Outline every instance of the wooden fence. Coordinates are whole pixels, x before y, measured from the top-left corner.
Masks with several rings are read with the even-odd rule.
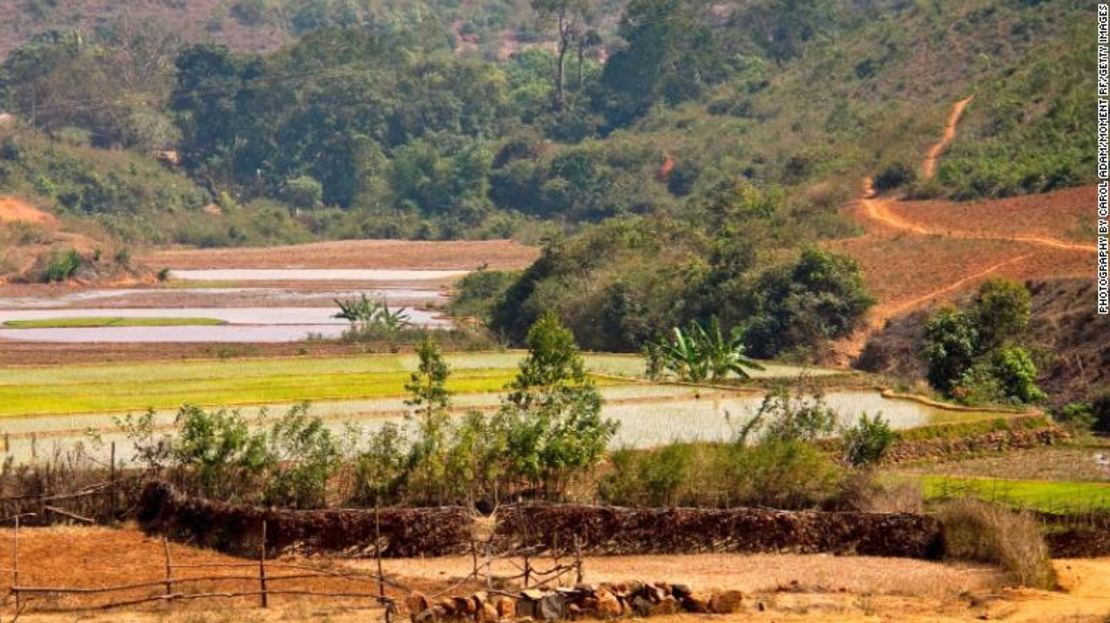
[[[314,597],[365,600],[383,609],[387,623],[393,621],[397,611],[396,595],[412,592],[408,586],[387,576],[383,569],[383,557],[376,554],[374,573],[267,560],[266,523],[262,522],[259,552],[256,561],[203,563],[175,563],[167,539],[163,537],[164,573],[162,578],[131,583],[97,587],[43,586],[23,584],[20,571],[27,571],[29,562],[20,558],[20,531],[25,521],[35,518],[32,513],[2,518],[0,522],[14,524],[8,594],[0,605],[14,605],[14,623],[25,613],[63,613],[111,610],[157,603],[169,604],[203,599],[258,598],[259,607],[268,608],[271,596]],[[490,594],[516,595],[511,587],[535,588],[548,587],[563,579],[581,583],[584,577],[582,554],[577,545],[569,552],[541,547],[527,547],[495,552],[492,534],[484,540],[473,539],[470,547],[472,563],[470,572],[427,598],[437,599],[467,588],[482,586]],[[344,580],[367,584],[366,591],[333,591],[286,587],[286,583],[314,579]],[[65,595],[76,599],[108,596],[110,601],[57,605],[56,599]],[[228,582],[252,583],[258,588],[243,590],[221,590],[203,587]],[[509,575],[495,575],[493,568],[494,561],[506,561],[517,571]],[[146,590],[149,594],[136,597],[126,594]],[[213,569],[233,570],[228,574],[214,574]],[[551,560],[550,564],[536,565],[540,559]]]

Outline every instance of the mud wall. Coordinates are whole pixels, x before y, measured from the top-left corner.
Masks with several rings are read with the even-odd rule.
[[[166,482],[151,482],[143,490],[137,510],[137,518],[143,529],[225,552],[254,557],[260,553],[262,523],[266,523],[266,550],[271,553],[295,551],[326,552],[337,555],[358,556],[373,555],[380,534],[381,555],[388,557],[439,556],[469,551],[472,535],[473,518],[469,510],[459,507],[411,508],[384,508],[378,511],[359,509],[330,509],[310,511],[297,511],[230,504],[182,495]]]
[[[942,530],[938,521],[927,515],[844,512],[791,512],[749,508],[727,509],[698,509],[692,508],[658,509],[580,506],[517,506],[499,509],[495,537],[500,545],[557,547],[565,551],[577,545],[586,554],[694,553],[699,552],[775,552],[826,553],[925,558],[939,558],[943,550]]]

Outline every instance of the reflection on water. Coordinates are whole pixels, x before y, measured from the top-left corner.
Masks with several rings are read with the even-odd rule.
[[[620,427],[612,447],[652,447],[675,441],[728,441],[756,413],[762,400],[762,395],[721,392],[690,387],[647,385],[621,385],[601,388],[605,400],[603,416],[619,421]],[[132,452],[126,439],[114,429],[113,416],[102,414],[11,418],[0,421],[0,434],[5,434],[9,454],[18,462],[29,461],[32,455],[31,433],[35,433],[35,452],[43,458],[54,448],[72,448],[75,444],[88,441],[85,430],[97,428],[104,443],[117,442],[117,456],[129,459]],[[862,412],[879,413],[896,429],[1005,416],[999,413],[954,411],[937,408],[910,400],[884,397],[877,391],[841,391],[828,393],[824,399],[838,414],[842,426],[854,423]],[[406,408],[403,397],[393,398],[320,402],[312,404],[311,413],[322,417],[334,432],[343,433],[353,425],[365,431],[373,430],[388,422],[404,425]],[[487,410],[496,408],[499,398],[496,393],[458,395],[455,401],[459,411],[476,408]],[[167,410],[156,413],[157,424],[168,428],[172,423],[176,412]],[[241,412],[251,421],[255,421],[263,407],[244,407]],[[288,405],[271,405],[268,410],[271,416],[282,414]],[[106,458],[106,446],[94,451],[98,459]]]

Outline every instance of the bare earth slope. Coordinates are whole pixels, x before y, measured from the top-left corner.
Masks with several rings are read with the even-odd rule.
[[[869,337],[893,318],[951,300],[976,288],[982,281],[996,276],[1020,280],[1092,276],[1095,249],[1092,235],[1083,229],[1094,201],[1094,186],[1063,190],[1043,195],[963,203],[947,201],[904,201],[876,195],[868,178],[861,198],[845,208],[864,229],[864,236],[830,242],[828,248],[851,256],[860,263],[867,286],[878,300],[865,328],[834,346],[834,363],[847,364],[860,354]],[[973,98],[966,98],[953,104],[940,140],[929,149],[921,167],[924,178],[933,176],[937,160],[956,136],[959,119]]]

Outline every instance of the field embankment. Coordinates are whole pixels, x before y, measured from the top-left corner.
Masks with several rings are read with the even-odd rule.
[[[143,261],[158,268],[185,269],[252,268],[262,269],[285,268],[313,268],[438,269],[460,269],[469,270],[484,266],[494,269],[521,269],[538,257],[539,250],[510,240],[459,241],[348,240],[259,248],[200,249],[173,249],[152,251],[142,256]]]

